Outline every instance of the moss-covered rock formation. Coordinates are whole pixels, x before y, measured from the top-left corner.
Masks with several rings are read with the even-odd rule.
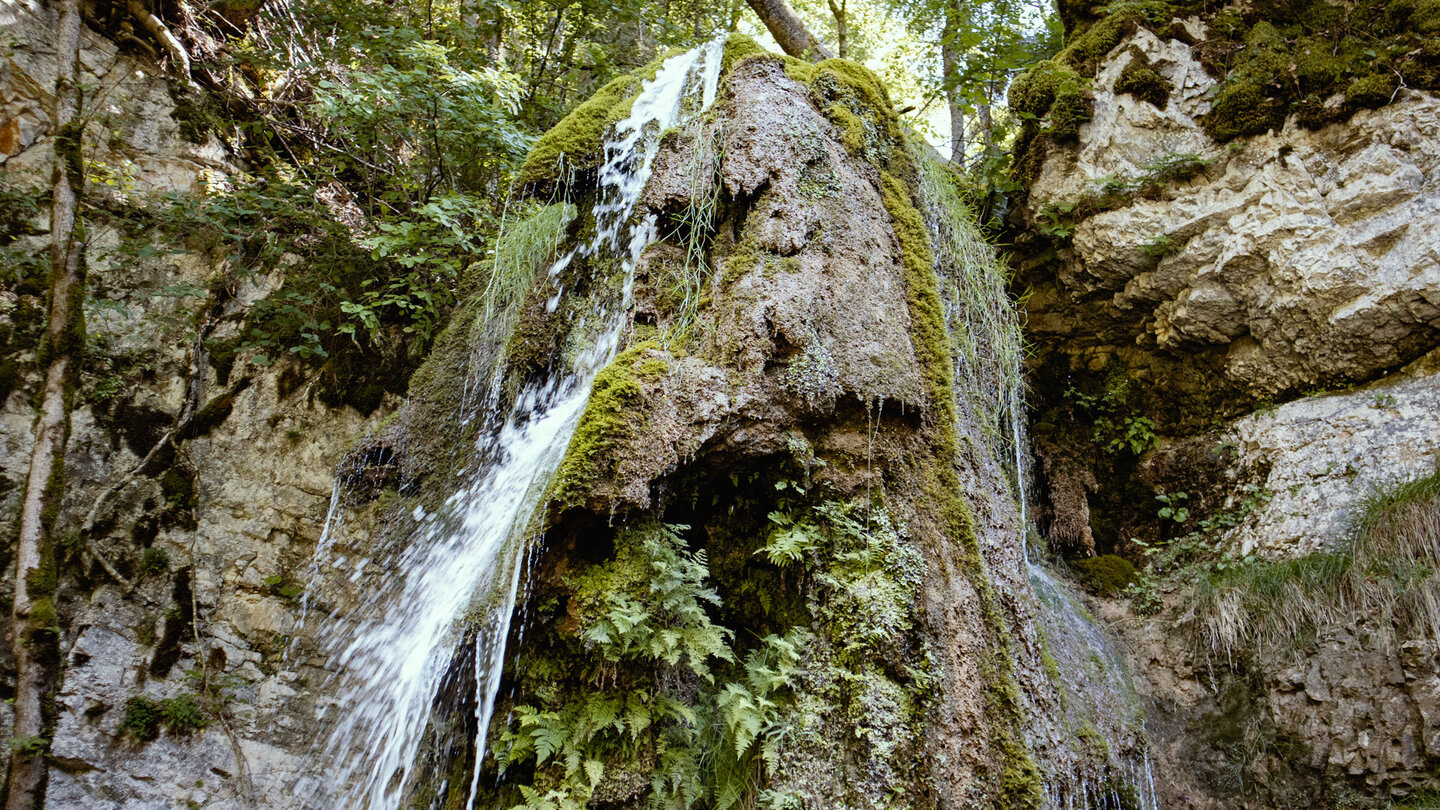
[[[494,756],[475,763],[461,707],[445,714],[429,787],[462,799],[477,768],[483,802],[505,806],[770,806],[931,807],[941,794],[996,808],[1036,807],[1138,751],[1129,719],[1106,729],[1116,751],[1064,744],[1077,731],[1042,714],[1062,698],[1041,672],[1015,502],[991,445],[993,431],[957,402],[957,338],[942,295],[964,294],[964,284],[940,277],[921,187],[923,151],[904,136],[886,90],[866,68],[840,59],[811,64],[759,52],[747,39],[731,38],[718,102],[706,115],[665,134],[642,203],[658,218],[660,238],[640,257],[623,349],[599,375],[534,527],[541,534],[489,737]],[[420,480],[417,493],[387,507],[399,513],[448,494],[445,456],[434,446],[467,447],[463,380],[505,403],[521,380],[542,379],[587,342],[585,311],[615,303],[616,267],[576,258],[574,292],[552,308],[544,282],[512,302],[509,335],[477,334],[478,304],[464,305],[431,360],[416,374],[408,414],[357,450],[357,458],[383,457],[406,436],[395,481]],[[620,80],[536,144],[526,181],[533,192],[559,179],[547,169],[562,151],[573,168],[590,159],[634,81]],[[581,214],[566,227],[569,240],[591,238],[582,183],[573,183]]]

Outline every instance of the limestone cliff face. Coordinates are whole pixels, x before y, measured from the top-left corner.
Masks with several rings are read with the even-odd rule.
[[[1155,178],[1167,164],[1193,166],[1185,178],[1159,177],[1156,185],[1080,220],[1067,239],[1057,239],[1057,256],[1026,274],[1035,287],[1028,311],[1031,333],[1077,367],[1098,368],[1113,358],[1149,372],[1180,395],[1178,418],[1210,396],[1252,401],[1293,396],[1301,391],[1376,378],[1425,353],[1435,342],[1440,316],[1440,258],[1440,101],[1431,93],[1399,89],[1393,103],[1311,131],[1293,119],[1267,134],[1217,145],[1200,126],[1218,82],[1205,71],[1191,45],[1141,29],[1114,50],[1095,75],[1092,119],[1081,126],[1078,143],[1049,150],[1025,201],[1024,214],[1041,238],[1050,219],[1065,219],[1064,207],[1103,195],[1106,186]],[[1133,56],[1133,45],[1174,88],[1161,107],[1113,89]]]
[[[1422,627],[1394,628],[1390,617],[1361,602],[1340,619],[1292,632],[1293,642],[1240,661],[1208,646],[1217,618],[1200,600],[1246,578],[1222,566],[1303,566],[1352,547],[1368,498],[1434,474],[1439,456],[1435,351],[1440,339],[1440,97],[1399,87],[1389,102],[1317,123],[1294,115],[1263,133],[1217,144],[1204,129],[1224,80],[1202,62],[1216,47],[1213,21],[1196,17],[1135,27],[1098,61],[1089,90],[1090,115],[1071,142],[1050,141],[1035,161],[1022,203],[1021,278],[1033,291],[1027,302],[1028,326],[1035,341],[1036,431],[1052,541],[1077,553],[1116,552],[1145,563],[1143,544],[1163,552],[1153,558],[1161,589],[1142,610],[1109,602],[1100,609],[1125,632],[1140,689],[1147,696],[1159,770],[1177,776],[1161,788],[1166,807],[1288,806],[1292,801],[1381,802],[1424,789],[1437,762],[1434,638]],[[1143,62],[1164,80],[1159,97],[1122,91],[1126,69]],[[1185,552],[1220,561],[1187,568]],[[1202,542],[1210,551],[1174,552],[1184,542]],[[1338,94],[1325,101],[1326,110],[1342,110],[1347,100]]]
[[[86,255],[91,301],[86,305],[89,353],[76,397],[58,532],[62,539],[59,607],[65,667],[55,702],[47,807],[290,807],[299,758],[312,742],[314,694],[304,684],[324,677],[302,662],[286,661],[315,542],[324,524],[336,464],[355,438],[385,415],[389,405],[364,414],[350,407],[327,407],[309,396],[308,369],[288,359],[264,368],[205,349],[233,341],[249,308],[283,283],[283,275],[240,281],[217,299],[216,278],[225,279],[224,250],[198,249],[183,238],[138,229],[122,214],[133,200],[164,192],[202,196],[207,185],[223,185],[240,164],[213,135],[198,142],[184,138],[186,110],[177,107],[156,65],[87,30],[82,50],[83,81],[107,91],[85,133],[91,178]],[[33,3],[13,3],[0,10],[0,29],[7,43],[0,69],[0,157],[6,190],[23,194],[48,182],[52,139],[47,116],[53,85],[53,12]],[[0,295],[0,360],[7,370],[0,414],[0,520],[12,532],[28,463],[34,410],[36,329],[44,320],[44,293],[7,267]],[[161,731],[157,739],[123,726],[132,700],[190,699],[205,709],[204,729]],[[11,223],[7,257],[43,256],[48,213],[38,191],[35,208]],[[139,258],[118,249],[123,241],[149,247]]]

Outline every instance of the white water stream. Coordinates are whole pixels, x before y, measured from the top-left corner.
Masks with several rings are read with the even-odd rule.
[[[475,768],[466,809],[474,807],[485,740],[501,675],[528,535],[524,532],[569,443],[598,371],[615,357],[627,318],[635,263],[656,234],[654,215],[636,216],[636,204],[649,177],[660,133],[712,104],[719,80],[723,43],[721,39],[666,60],[653,80],[645,82],[627,118],[616,124],[605,145],[594,212],[595,238],[564,255],[548,272],[554,291],[548,305],[554,311],[568,287],[567,269],[576,258],[614,257],[623,271],[617,306],[590,315],[598,339],[568,367],[523,390],[496,431],[483,433],[473,458],[486,460],[469,473],[469,483],[450,496],[440,514],[414,513],[419,526],[397,559],[374,562],[385,571],[380,587],[343,615],[333,617],[321,636],[340,685],[328,737],[318,745],[311,777],[314,806],[390,810],[400,807],[421,775],[418,763],[435,700],[465,643],[465,625],[481,627],[474,641],[477,724]],[[323,539],[317,554],[317,571],[330,564],[328,543]]]

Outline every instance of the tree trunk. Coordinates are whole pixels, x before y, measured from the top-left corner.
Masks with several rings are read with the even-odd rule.
[[[848,51],[847,44],[848,40],[847,19],[847,0],[842,0],[838,4],[833,0],[828,0],[829,8],[836,21],[837,31],[837,46],[839,58],[843,59],[848,58]]]
[[[784,0],[747,0],[748,4],[757,15],[784,51],[794,57],[816,61],[833,58],[833,54],[817,39],[808,30],[799,18]]]
[[[991,105],[988,100],[979,105],[977,112],[977,127],[982,146],[982,150],[977,160],[982,163],[989,158],[993,145],[993,123],[991,113]]]
[[[951,163],[962,168],[966,151],[963,95],[960,86],[960,59],[959,46],[957,41],[959,5],[951,2],[946,8],[941,44],[943,83],[949,113],[951,133]]]
[[[25,484],[16,557],[15,595],[12,610],[12,638],[17,674],[14,702],[14,735],[4,810],[38,810],[43,804],[48,773],[45,755],[51,723],[48,710],[49,695],[58,667],[58,621],[53,603],[57,577],[51,536],[64,491],[64,457],[69,436],[68,394],[73,390],[83,338],[83,281],[80,244],[76,225],[78,193],[82,183],[80,93],[76,75],[82,21],[80,0],[63,0],[57,32],[56,103],[52,123],[54,149],[52,185],[50,296],[46,334],[38,359],[46,368],[29,469]]]

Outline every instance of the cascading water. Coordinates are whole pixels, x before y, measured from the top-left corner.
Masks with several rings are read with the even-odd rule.
[[[596,374],[615,356],[627,320],[634,266],[656,232],[654,215],[636,216],[636,205],[649,176],[661,132],[708,108],[717,92],[723,46],[723,38],[667,60],[634,100],[629,117],[616,124],[605,145],[594,208],[595,237],[561,257],[548,271],[553,293],[547,304],[553,312],[568,288],[567,270],[576,259],[617,259],[621,269],[614,303],[588,315],[593,343],[549,378],[526,386],[494,430],[483,432],[472,457],[478,460],[438,513],[414,512],[418,527],[396,559],[384,561],[383,584],[352,609],[331,618],[326,645],[339,685],[332,731],[318,748],[310,792],[315,806],[389,810],[400,806],[415,785],[422,742],[438,695],[458,653],[474,656],[476,738],[474,768],[467,807],[473,806],[485,741],[500,676],[527,540],[525,529],[565,451],[585,405]],[[481,627],[470,650],[464,640],[465,625]],[[317,553],[317,569],[330,565],[328,542]]]
[[[1139,700],[1121,654],[1086,610],[1073,590],[1040,564],[1029,563],[1028,572],[1032,588],[1043,609],[1037,618],[1063,694],[1061,722],[1069,729],[1087,729],[1087,733],[1105,737],[1104,765],[1058,784],[1048,785],[1046,807],[1052,810],[1159,810]]]

